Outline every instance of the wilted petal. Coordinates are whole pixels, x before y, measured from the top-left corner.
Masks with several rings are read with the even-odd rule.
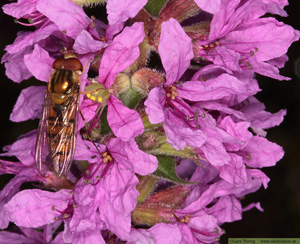
[[[198,5],[200,9],[209,13],[214,14],[218,12],[220,7],[220,0],[195,0],[196,4]]]
[[[161,30],[160,43],[158,48],[162,63],[166,72],[166,85],[172,84],[180,78],[189,66],[191,60],[194,56],[193,52],[191,39],[189,38],[180,25],[175,19],[172,18],[165,22],[161,24]]]
[[[96,40],[92,37],[88,31],[84,30],[82,30],[80,34],[76,37],[75,42],[73,46],[74,50],[79,54],[83,54],[94,53],[101,50],[103,48],[105,48],[108,44],[104,42]]]
[[[165,119],[165,115],[164,108],[166,100],[166,93],[162,88],[158,87],[154,88],[149,92],[148,97],[144,104],[146,106],[145,110],[148,115],[150,123],[155,124],[162,123]]]
[[[111,95],[109,96],[111,97],[107,101],[108,106],[107,119],[110,126],[115,135],[123,140],[127,141],[144,132],[144,126],[140,116],[135,110],[130,109],[122,104],[122,102],[118,100],[115,96]]]
[[[122,164],[122,167],[129,169],[133,172],[142,175],[146,175],[154,172],[157,168],[158,162],[155,156],[146,153],[140,150],[137,145],[134,139],[125,142],[118,138],[113,138],[108,142],[107,146],[114,159],[118,164]]]
[[[36,45],[35,43],[33,53],[24,55],[24,61],[26,66],[33,76],[39,80],[47,82],[49,81],[49,77],[51,73],[52,69],[52,65],[54,61],[54,59],[53,58],[49,56],[48,52],[46,51],[37,44]]]
[[[283,157],[284,153],[283,149],[279,146],[276,144],[269,141],[265,138],[257,136],[253,136],[249,143],[243,148],[243,151],[247,153],[249,156],[245,162],[248,166],[256,168],[259,168],[273,166]]]
[[[90,20],[83,10],[83,8],[69,0],[50,0],[52,1],[44,0],[39,0],[37,4],[37,10],[43,14],[51,20],[58,27],[60,31],[64,31],[66,35],[71,37],[75,39],[83,29],[86,29],[90,23]]]
[[[10,217],[10,221],[14,222],[18,226],[33,228],[37,228],[46,224],[50,224],[56,220],[54,218],[60,215],[59,211],[53,210],[53,206],[58,210],[62,211],[68,206],[68,201],[71,197],[70,190],[61,190],[57,192],[52,192],[36,189],[32,189],[30,190],[24,190],[15,195],[8,203],[4,205],[4,208],[8,213]]]
[[[142,8],[146,5],[147,1],[147,0],[134,1],[128,0],[119,1],[117,0],[108,0],[106,8],[107,8],[107,12],[108,16],[107,17],[109,25],[106,34],[108,40],[111,40],[115,34],[122,30],[124,24],[127,19],[135,17]]]
[[[12,16],[18,19],[27,14],[34,13],[32,12],[36,11],[36,2],[37,4],[38,0],[18,0],[18,2],[16,3],[5,4],[2,8],[4,13],[8,15]]]
[[[10,120],[16,122],[27,121],[25,120],[38,118],[42,110],[42,105],[44,101],[45,93],[46,88],[42,86],[31,86],[21,91],[21,94],[20,94],[11,114],[10,115]]]

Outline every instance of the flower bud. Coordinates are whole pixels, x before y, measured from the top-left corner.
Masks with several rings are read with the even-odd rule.
[[[153,225],[161,222],[168,223],[176,221],[173,214],[173,210],[180,208],[190,191],[189,187],[183,186],[177,186],[163,190],[148,197],[147,200],[137,206],[135,210],[132,213],[132,218],[135,224],[152,226]]]
[[[139,92],[144,96],[146,96],[150,91],[153,88],[163,84],[165,81],[165,76],[156,71],[148,68],[143,68],[134,73],[131,79],[131,81],[133,88]]]

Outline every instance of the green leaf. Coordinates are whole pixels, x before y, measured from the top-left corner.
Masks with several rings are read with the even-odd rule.
[[[186,181],[180,178],[177,174],[175,168],[175,162],[172,156],[156,155],[157,158],[159,163],[158,162],[158,167],[156,171],[152,174],[154,175],[164,179],[171,182],[181,184],[193,184],[193,182]]]
[[[144,7],[148,13],[152,15],[153,16],[158,16],[160,11],[165,4],[166,2],[166,0],[149,0],[145,7]]]

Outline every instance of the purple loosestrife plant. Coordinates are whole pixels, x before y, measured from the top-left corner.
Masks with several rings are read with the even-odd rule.
[[[260,168],[274,166],[284,155],[283,149],[266,138],[266,129],[279,125],[286,113],[285,109],[272,114],[254,97],[260,90],[255,77],[255,73],[282,80],[289,79],[279,74],[279,70],[287,60],[286,52],[291,43],[299,39],[300,32],[264,14],[287,16],[283,9],[287,1],[229,0],[151,0],[147,1],[81,0],[20,0],[3,6],[3,12],[17,19],[17,23],[36,27],[34,31],[20,32],[13,44],[7,46],[2,60],[8,77],[18,83],[32,77],[47,83],[52,72],[52,64],[57,58],[70,53],[81,61],[84,68],[80,78],[80,92],[79,107],[82,117],[78,115],[77,141],[73,163],[67,174],[60,177],[50,170],[42,177],[35,168],[34,158],[37,129],[22,135],[11,145],[4,147],[0,162],[0,173],[16,175],[0,192],[0,239],[13,243],[153,243],[164,244],[217,243],[224,232],[221,224],[241,220],[243,212],[255,207],[262,212],[259,202],[245,206],[242,197],[268,185],[269,179]],[[10,116],[10,120],[18,122],[41,117],[46,87],[28,87],[22,91]],[[106,7],[107,23],[102,22],[106,16],[88,16],[84,11],[94,7],[94,11]],[[20,190],[24,182],[32,182],[31,189]],[[5,230],[11,221],[18,231]],[[17,161],[4,160],[5,156],[15,156]]]

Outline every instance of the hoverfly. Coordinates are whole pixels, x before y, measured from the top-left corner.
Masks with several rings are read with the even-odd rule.
[[[77,58],[71,57],[64,57],[56,60],[53,64],[53,70],[50,76],[49,82],[46,93],[42,117],[40,121],[38,133],[36,141],[35,152],[35,161],[36,167],[39,173],[44,176],[49,169],[53,170],[59,177],[67,173],[71,165],[73,159],[76,141],[77,127],[77,123],[78,103],[80,91],[80,78],[83,68],[81,63]]]

